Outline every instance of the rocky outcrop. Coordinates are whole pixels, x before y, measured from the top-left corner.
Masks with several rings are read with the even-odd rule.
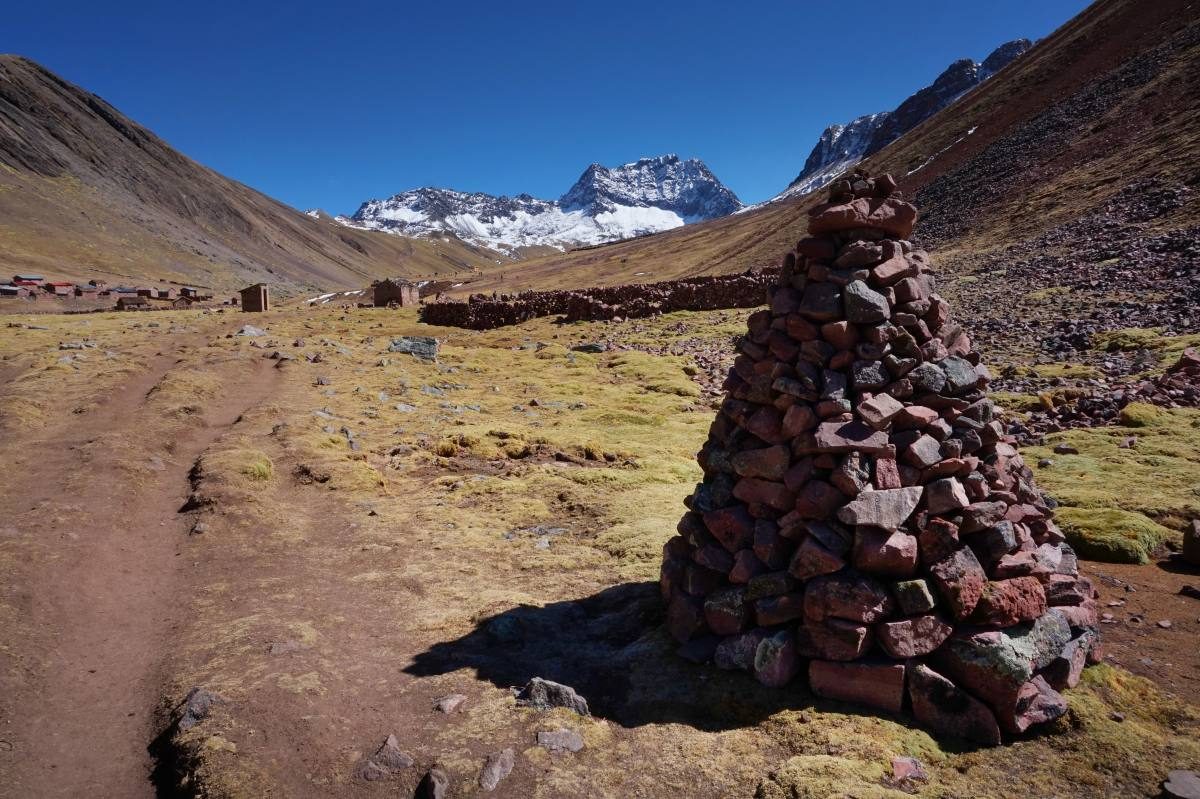
[[[942,109],[1001,69],[1034,45],[1027,39],[1017,39],[997,47],[981,64],[967,58],[955,61],[930,84],[908,97],[893,110],[861,116],[844,125],[836,124],[827,127],[810,153],[800,173],[779,197],[799,196],[822,188],[863,159],[877,152]]]
[[[891,176],[834,183],[829,201],[810,211],[809,234],[785,258],[767,309],[753,314],[725,388],[727,394],[698,459],[705,476],[689,499],[676,536],[665,544],[660,584],[669,632],[694,654],[705,641],[718,667],[746,669],[767,686],[782,686],[805,676],[816,694],[897,714],[910,708],[921,725],[987,745],[1056,718],[1067,710],[1060,690],[1074,686],[1087,659],[1099,657],[1095,595],[1011,439],[1006,437],[987,395],[988,371],[937,289],[928,256],[907,241],[918,214],[896,191]]]

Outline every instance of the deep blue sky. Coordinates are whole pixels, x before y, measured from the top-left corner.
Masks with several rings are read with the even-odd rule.
[[[362,201],[423,185],[558,198],[592,161],[612,165],[667,152],[700,158],[746,202],[761,201],[787,186],[825,125],[892,107],[959,57],[983,58],[999,43],[1018,37],[1042,38],[1087,5],[1081,0],[945,0],[737,3],[704,0],[613,2],[308,2],[106,2],[62,0],[53,4],[9,3],[0,30],[0,51],[21,53],[101,96],[196,160],[295,206],[350,213]]]

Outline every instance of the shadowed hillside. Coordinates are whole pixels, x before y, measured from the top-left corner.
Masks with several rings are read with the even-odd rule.
[[[162,279],[224,289],[263,279],[290,290],[362,286],[375,276],[468,273],[473,266],[496,263],[503,256],[453,240],[412,240],[346,228],[327,218],[312,218],[194,162],[96,96],[65,81],[24,57],[0,55],[0,257],[10,268],[76,279],[103,276],[111,280]]]

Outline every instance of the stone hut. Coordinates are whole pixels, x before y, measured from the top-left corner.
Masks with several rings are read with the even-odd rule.
[[[265,284],[259,283],[240,290],[240,303],[241,307],[244,312],[263,312],[269,310],[269,293],[268,288]]]
[[[411,282],[400,279],[386,279],[373,285],[373,306],[378,307],[416,307],[419,302],[419,291],[417,285]]]

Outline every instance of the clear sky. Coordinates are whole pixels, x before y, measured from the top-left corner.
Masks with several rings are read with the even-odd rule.
[[[1080,0],[776,2],[569,2],[293,2],[288,3],[60,0],[48,6],[27,2],[7,4],[0,27],[0,51],[23,54],[102,97],[189,156],[294,206],[349,214],[362,201],[425,185],[554,199],[566,191],[590,162],[613,165],[668,152],[701,159],[745,202],[758,202],[780,191],[795,176],[824,126],[892,107],[959,57],[981,60],[998,44],[1018,37],[1043,38],[1088,4]]]

